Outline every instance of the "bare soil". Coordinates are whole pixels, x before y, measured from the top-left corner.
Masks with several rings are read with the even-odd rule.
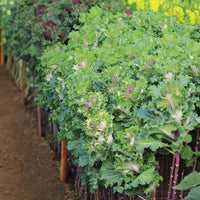
[[[29,110],[22,107],[22,92],[17,89],[9,80],[9,72],[4,67],[0,66],[0,200],[76,200],[80,199],[74,189],[73,184],[69,183],[66,184],[61,182],[59,178],[59,163],[53,159],[54,156],[47,143],[43,138],[39,138],[38,135],[37,123],[32,114]]]

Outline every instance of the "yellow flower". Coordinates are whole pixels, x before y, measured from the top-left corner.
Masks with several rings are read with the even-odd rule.
[[[199,26],[200,24],[200,12],[197,10],[193,11],[195,12],[196,22]]]
[[[128,4],[132,4],[138,1],[136,0],[128,0]]]
[[[200,25],[200,16],[197,16],[197,25]]]
[[[178,6],[177,5],[174,9],[173,15],[177,17],[177,22],[180,23],[184,23],[184,12],[182,8]]]
[[[165,15],[169,16],[173,16],[177,18],[177,22],[180,23],[184,23],[188,22],[193,25],[193,24],[198,23],[196,24],[200,25],[200,11],[199,13],[200,8],[200,4],[196,3],[190,3],[186,1],[178,0],[167,0],[169,1],[163,0],[123,0],[127,2],[128,2],[129,5],[135,3],[136,3],[136,9],[139,10],[152,9],[154,12],[161,11],[165,13]]]
[[[143,0],[137,0],[137,10],[144,10],[145,9],[144,2]]]
[[[157,12],[160,5],[159,0],[151,0],[150,2],[150,6],[153,11],[156,12]]]
[[[194,25],[196,22],[196,16],[194,12],[190,12],[189,14],[190,18],[190,24]]]

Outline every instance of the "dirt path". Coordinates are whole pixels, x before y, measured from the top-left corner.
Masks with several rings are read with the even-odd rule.
[[[79,199],[75,193],[72,185],[60,182],[59,175],[58,163],[53,160],[53,155],[45,140],[38,137],[37,124],[31,113],[22,108],[22,94],[9,80],[8,71],[0,66],[0,200],[72,200]]]

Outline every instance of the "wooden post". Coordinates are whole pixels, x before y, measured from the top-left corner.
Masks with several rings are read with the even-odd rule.
[[[61,144],[61,159],[60,174],[60,179],[62,182],[66,182],[67,180],[67,153],[68,155],[67,147],[67,143],[66,141],[62,141]]]
[[[10,81],[13,82],[13,60],[12,51],[10,54]]]
[[[0,48],[0,56],[1,54],[0,65],[4,66],[3,65],[5,64],[5,56],[3,48],[3,46],[1,43]],[[2,33],[3,29],[0,29],[0,40],[3,38]]]
[[[25,100],[25,96],[26,82],[26,75],[25,77],[26,69],[26,62],[24,62],[24,69],[23,82],[23,91],[22,104],[24,108],[25,106],[25,102],[26,104]]]
[[[97,200],[101,200],[101,190],[97,189]]]
[[[41,108],[38,107],[37,111],[38,109],[38,125],[39,137],[42,137],[42,130],[41,117]]]

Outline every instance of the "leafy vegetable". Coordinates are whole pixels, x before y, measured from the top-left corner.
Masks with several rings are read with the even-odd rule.
[[[61,130],[59,135],[61,139],[67,138],[76,162],[85,168],[85,176],[89,182],[92,189],[114,187],[114,191],[131,195],[146,194],[147,198],[151,196],[154,189],[162,179],[156,170],[155,154],[163,149],[174,154],[180,154],[188,163],[194,153],[186,155],[184,144],[186,140],[189,146],[192,141],[189,133],[199,125],[199,118],[196,111],[199,94],[195,91],[198,80],[197,74],[199,69],[199,46],[190,34],[194,28],[177,24],[173,18],[149,11],[142,12],[138,11],[130,15],[119,13],[114,14],[98,8],[92,8],[89,13],[82,13],[79,19],[81,24],[76,31],[70,32],[68,46],[58,43],[45,51],[42,57],[42,66],[37,68],[39,75],[37,79],[39,93],[37,99],[39,105],[50,111],[50,118],[60,125]],[[197,67],[194,74],[191,65]],[[73,136],[79,133],[77,139]],[[82,149],[75,148],[80,145]],[[166,24],[167,28],[163,29]]]

